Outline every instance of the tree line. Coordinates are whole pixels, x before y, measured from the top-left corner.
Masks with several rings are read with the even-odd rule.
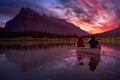
[[[26,32],[14,32],[4,33],[0,33],[0,38],[14,38],[25,37],[38,38],[76,38],[79,36],[75,34],[71,35],[72,34],[59,34],[55,33],[43,32],[28,32],[24,31]]]

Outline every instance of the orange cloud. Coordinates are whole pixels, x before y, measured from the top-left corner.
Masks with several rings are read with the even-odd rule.
[[[108,4],[103,4],[102,2],[95,0],[89,0],[89,2],[88,2],[84,0],[80,0],[80,2],[79,0],[77,4],[76,2],[76,5],[71,9],[74,10],[70,12],[70,10],[66,15],[65,13],[65,18],[70,22],[82,29],[92,34],[99,33],[100,33],[111,30],[117,27],[118,27],[118,26],[120,23],[120,22],[117,21],[116,17],[117,17],[114,11],[110,9],[112,9],[113,8],[109,5],[112,5],[111,2],[106,3]],[[77,11],[76,9],[77,6]],[[75,14],[70,14],[73,13]],[[117,22],[114,22],[115,21]]]

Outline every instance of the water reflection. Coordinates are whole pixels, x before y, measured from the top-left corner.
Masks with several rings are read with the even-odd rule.
[[[81,60],[85,58],[85,59],[89,59],[88,65],[90,70],[92,71],[96,71],[95,70],[97,67],[100,61],[100,54],[95,54],[83,53],[79,53],[81,52],[75,54],[77,54],[77,59],[79,60],[78,64],[80,65],[84,65],[84,62]]]
[[[115,42],[113,43],[106,43],[108,42],[104,43],[106,42],[101,42],[102,45],[108,47],[112,47],[110,48],[116,49],[120,51],[120,43]]]
[[[71,46],[73,45],[74,47],[73,43],[49,43],[45,42],[43,43],[38,44],[26,45],[27,44],[22,45],[24,44],[20,45],[16,44],[12,45],[9,44],[3,45],[0,46],[0,55],[3,55],[4,54],[8,62],[10,62],[16,64],[16,66],[20,68],[22,72],[29,72],[36,68],[38,66],[43,65],[50,62],[51,61],[55,61],[60,59],[67,55],[67,54],[64,53],[68,53],[66,49],[66,52],[65,50],[67,46]]]
[[[43,42],[39,41],[23,41],[25,42],[20,41],[18,42],[6,42],[0,43],[0,50],[3,50],[1,49],[5,50],[6,48],[6,50],[11,49],[20,49],[18,50],[23,49],[21,50],[26,49],[24,50],[29,49],[46,49],[54,47],[63,46],[67,46],[65,45],[69,46],[73,45],[76,43],[72,43],[68,41],[69,42],[58,42],[60,41],[55,42],[51,41],[53,42],[41,41]],[[12,43],[13,43],[13,44],[12,45]]]
[[[62,54],[64,53],[60,52],[56,52],[63,49],[55,48],[56,50],[53,51],[52,49],[46,50],[10,50],[6,51],[6,56],[8,61],[13,63],[17,65],[22,71],[23,72],[27,72],[31,71],[35,68],[40,65],[43,65],[50,62],[51,61],[55,61],[60,59],[60,57],[64,56]]]
[[[120,72],[119,65],[120,67],[120,51],[114,48],[106,46],[102,46],[102,48],[105,52],[105,54],[101,55],[85,53],[76,53],[76,49],[73,43],[50,43],[34,44],[32,43],[29,45],[21,46],[17,45],[18,47],[16,48],[12,45],[7,46],[7,43],[4,47],[4,45],[1,46],[0,51],[0,80],[90,80],[88,79],[95,80],[119,80]],[[34,46],[35,47],[30,47],[30,46]],[[2,75],[2,79],[1,77]]]
[[[98,64],[99,64],[100,60],[100,55],[95,55],[90,57],[90,61],[88,65],[89,65],[89,69],[92,71],[96,71],[94,70],[96,69]]]

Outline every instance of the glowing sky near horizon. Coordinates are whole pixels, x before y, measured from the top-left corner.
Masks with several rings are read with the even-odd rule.
[[[1,25],[10,19],[12,19],[19,11],[21,7],[29,7],[35,10],[40,13],[41,12],[45,13],[49,15],[64,19],[69,22],[72,23],[77,26],[86,31],[90,33],[98,33],[106,31],[111,30],[118,27],[120,23],[120,14],[119,16],[120,10],[120,0],[0,0],[0,25]]]

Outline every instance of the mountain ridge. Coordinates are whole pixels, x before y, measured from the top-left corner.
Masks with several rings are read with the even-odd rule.
[[[105,32],[103,33],[96,34],[94,35],[101,36],[114,37],[120,37],[120,26],[110,31]]]
[[[64,19],[58,19],[54,17],[46,15],[43,13],[40,14],[33,10],[29,8],[21,8],[19,13],[12,19],[7,22],[5,28],[1,30],[4,30],[6,32],[12,32],[29,31],[27,32],[31,31],[42,32],[46,32],[60,34],[75,34],[82,35],[86,34],[84,35],[89,34],[83,30],[82,30],[71,23],[66,22]]]

